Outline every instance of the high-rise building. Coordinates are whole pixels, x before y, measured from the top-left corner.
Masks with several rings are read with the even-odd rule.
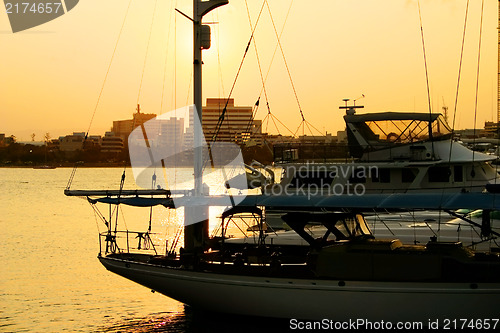
[[[243,144],[247,142],[251,139],[254,141],[262,141],[261,121],[252,119],[253,113],[252,107],[248,106],[235,106],[234,99],[207,98],[206,104],[203,108],[202,117],[202,125],[205,137],[208,143],[213,139],[216,133],[216,141],[234,142],[238,144]],[[219,120],[226,106],[226,111],[224,116],[224,120],[218,129]]]
[[[184,119],[182,118],[171,117],[168,119],[162,119],[159,124],[160,128],[159,143],[161,147],[165,147],[165,154],[168,156],[174,156],[177,154],[182,153],[184,144]]]

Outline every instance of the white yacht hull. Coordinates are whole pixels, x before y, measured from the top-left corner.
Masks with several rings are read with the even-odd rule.
[[[343,321],[362,319],[373,321],[422,321],[425,327],[429,320],[457,319],[461,318],[472,319],[499,318],[500,283],[437,283],[415,282],[378,282],[280,278],[232,275],[193,271],[176,268],[171,268],[108,257],[99,257],[100,261],[108,270],[181,302],[195,307],[223,313],[280,318]]]

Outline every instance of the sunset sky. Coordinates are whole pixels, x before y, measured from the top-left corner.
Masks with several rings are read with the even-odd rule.
[[[335,133],[344,128],[343,113],[339,108],[344,98],[356,99],[364,93],[365,97],[357,103],[365,106],[363,112],[400,111],[428,112],[427,94],[417,0],[268,0],[275,26],[281,32],[289,7],[290,11],[284,28],[281,43],[304,116],[317,130]],[[22,32],[12,33],[5,10],[0,13],[0,42],[2,54],[0,64],[0,133],[13,134],[20,140],[30,140],[30,134],[35,132],[37,141],[48,131],[53,138],[76,131],[87,132],[130,0],[81,0],[73,10],[55,20]],[[129,119],[139,102],[143,113],[163,113],[192,103],[192,23],[176,12],[174,7],[191,16],[192,0],[132,0],[129,11],[90,131],[90,135],[101,135],[112,126],[112,120]],[[440,112],[444,103],[453,114],[466,0],[421,0],[421,6],[433,112]],[[229,4],[206,15],[205,22],[219,22],[212,25],[212,49],[204,51],[204,100],[208,97],[227,97],[235,77],[251,32],[245,0],[230,0]],[[498,0],[485,0],[478,104],[477,127],[483,128],[485,121],[496,120]],[[456,129],[473,127],[481,0],[471,0],[456,123]],[[279,48],[271,67],[266,85],[271,112],[293,131],[300,125],[301,116]],[[253,105],[261,92],[262,86],[255,51],[252,43],[232,95],[237,105]],[[276,44],[276,37],[268,10],[265,6],[254,35],[264,76],[267,72]],[[251,19],[254,24],[262,4],[262,0],[247,0]],[[263,119],[267,113],[263,94],[256,119]],[[152,32],[146,59],[146,52],[151,24]],[[277,133],[270,122],[267,131]],[[283,135],[290,134],[283,128],[279,129]]]

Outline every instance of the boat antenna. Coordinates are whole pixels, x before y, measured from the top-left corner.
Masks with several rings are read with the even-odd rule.
[[[449,107],[446,104],[443,96],[442,95],[443,102],[442,111],[443,109],[444,116],[446,123],[447,125],[448,123],[448,111]]]
[[[356,106],[356,102],[357,100],[365,98],[365,96],[363,93],[361,96],[353,100],[353,105]]]
[[[355,105],[355,101],[361,98],[362,98],[366,97],[363,95],[362,96],[354,100],[353,101],[353,105],[349,106],[348,103],[351,100],[349,99],[343,99],[345,106],[340,106],[339,109],[345,109],[346,111],[346,115],[353,115],[356,113],[356,109],[360,108],[364,108],[364,106],[357,106]]]

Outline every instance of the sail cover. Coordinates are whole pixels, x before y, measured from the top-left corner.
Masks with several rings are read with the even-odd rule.
[[[131,206],[140,207],[149,207],[154,206],[161,205],[167,208],[175,208],[172,198],[155,198],[137,197],[127,198],[105,197],[103,198],[93,199],[92,201],[101,203],[112,204],[123,204]]]
[[[325,196],[288,195],[257,195],[235,196],[220,195],[199,197],[189,196],[177,197],[175,201],[171,198],[145,197],[136,196],[132,197],[103,197],[92,200],[97,202],[111,204],[121,204],[142,207],[161,205],[168,208],[176,208],[184,206],[190,206],[194,203],[202,205],[228,207],[228,201],[238,202],[237,207],[255,207],[260,206],[286,209],[291,210],[320,209],[344,209],[362,211],[371,211],[375,209],[393,209],[416,210],[420,209],[439,210],[474,209],[481,209],[500,210],[500,196],[492,193],[454,193],[450,194],[430,193],[421,193],[419,194],[367,194],[360,196],[351,195]]]

